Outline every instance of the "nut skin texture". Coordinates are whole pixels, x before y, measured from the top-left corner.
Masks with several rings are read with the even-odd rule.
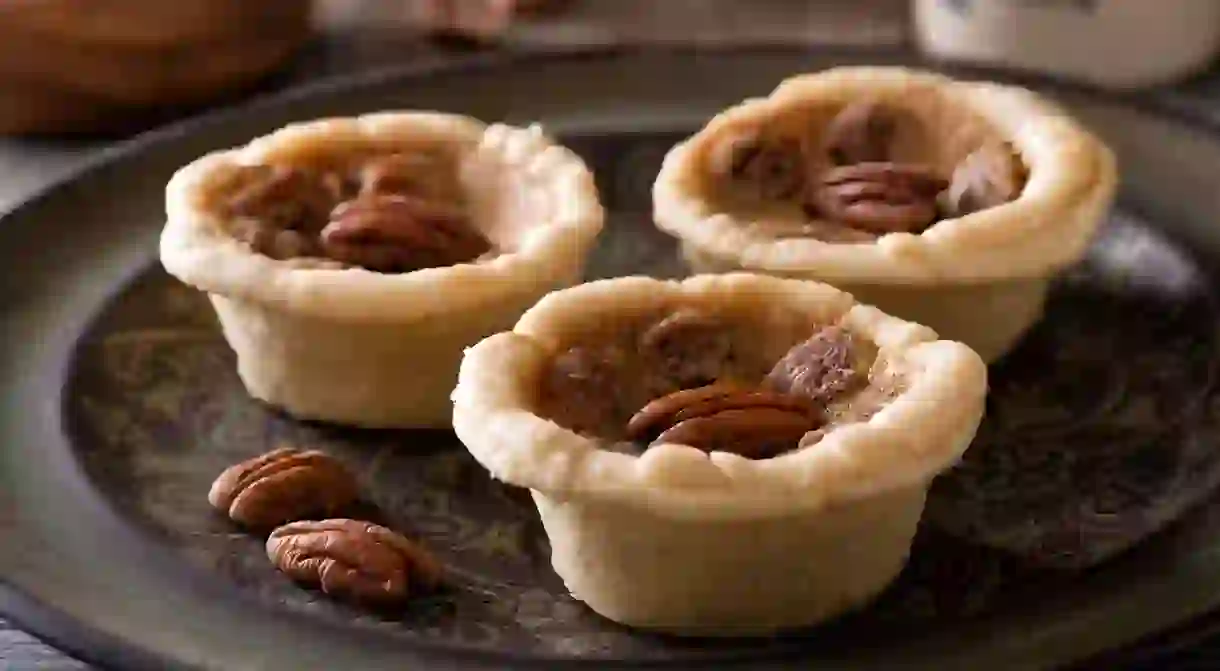
[[[883,162],[889,161],[895,136],[903,117],[899,110],[878,101],[864,100],[847,105],[833,118],[824,131],[823,150],[832,165],[850,165],[860,163]]]
[[[651,441],[651,445],[670,443],[687,445],[707,452],[716,451],[729,452],[753,459],[769,458],[795,448],[804,434],[822,425],[821,409],[804,399],[764,389],[754,389],[727,383],[718,383],[696,389],[682,390],[652,401],[634,415],[628,424],[627,434],[635,441]]]
[[[417,151],[391,154],[370,159],[359,169],[360,195],[408,195],[435,202],[458,203],[464,200],[458,180],[453,176],[456,171],[452,159],[434,151]]]
[[[254,219],[235,219],[230,226],[234,236],[250,245],[254,251],[274,259],[280,260],[319,255],[321,251],[317,235],[289,229],[282,229]]]
[[[819,408],[805,399],[765,389],[755,389],[732,383],[716,383],[702,387],[678,391],[650,402],[634,414],[628,424],[627,434],[631,440],[652,441],[669,429],[689,419],[709,416],[735,409],[773,408],[806,416],[812,423],[820,421],[821,413]]]
[[[714,173],[726,177],[739,186],[744,186],[754,196],[761,199],[787,199],[800,195],[808,178],[808,171],[805,158],[798,142],[790,139],[764,138],[754,133],[741,132],[725,138],[713,148],[709,155],[710,167]]]
[[[972,152],[956,166],[948,190],[944,195],[945,210],[954,216],[961,216],[1007,203],[1018,197],[1023,189],[1028,178],[1027,169],[1008,142],[989,142]]]
[[[466,201],[456,171],[456,159],[440,150],[421,150],[365,157],[358,164],[341,169],[323,169],[286,165],[251,165],[239,167],[220,190],[218,212],[231,220],[230,233],[257,253],[279,260],[307,257],[321,257],[378,272],[404,272],[471,261],[491,250],[491,242],[470,223],[461,205]]]
[[[711,415],[696,417],[678,423],[661,434],[652,444],[672,443],[686,445],[708,452],[717,451],[733,453],[751,459],[767,459],[794,449],[805,434],[817,428],[818,424],[810,419],[806,414],[776,407],[763,406],[725,410]]]
[[[384,527],[372,523],[348,519],[330,519],[317,521],[301,521],[281,526],[271,533],[266,542],[267,556],[276,568],[297,582],[316,586],[330,597],[358,604],[381,608],[401,605],[409,599],[414,588],[430,590],[439,586],[443,578],[443,569],[440,563],[423,547]]]
[[[718,381],[735,359],[732,340],[723,321],[702,310],[680,309],[651,323],[638,334],[610,342],[573,346],[553,354],[540,382],[539,402],[544,414],[577,433],[618,439],[624,438],[623,427],[632,414],[649,401],[682,389],[696,388]]]
[[[853,336],[841,326],[833,326],[822,329],[807,340],[791,348],[775,365],[765,379],[764,386],[776,392],[804,398],[822,407],[834,401],[839,395],[867,382],[867,372],[856,370]]]
[[[345,185],[337,175],[282,165],[251,165],[241,167],[232,176],[228,191],[222,198],[219,211],[231,219],[230,231],[233,236],[249,245],[254,252],[279,260],[320,255],[318,233],[327,222],[332,209],[345,196]]]
[[[373,194],[342,203],[332,212],[329,224],[321,232],[321,243],[326,255],[336,260],[380,272],[407,272],[424,268],[449,266],[470,261],[491,250],[491,243],[469,223],[465,216],[458,208],[403,194],[385,195]]]
[[[340,182],[331,175],[326,175],[302,168],[282,165],[251,165],[241,167],[233,177],[236,186],[223,201],[222,210],[227,216],[250,218],[274,229],[293,230],[316,233],[326,224],[330,212],[342,196]]]
[[[613,435],[622,415],[632,410],[621,406],[635,403],[631,389],[639,367],[632,362],[632,353],[622,346],[604,345],[600,346],[576,346],[557,353],[551,360],[541,381],[540,400],[548,416],[560,419],[564,426],[578,433],[588,435]]]
[[[667,316],[644,331],[639,340],[638,349],[644,359],[673,386],[679,389],[703,386],[716,381],[734,359],[733,343],[723,322],[703,311],[692,309],[681,309]]]
[[[359,498],[359,487],[355,478],[341,462],[320,451],[306,451],[285,447],[230,467],[221,473],[213,483],[208,496],[209,503],[237,523],[250,529],[268,529],[316,514],[332,515],[353,504]]]
[[[818,213],[832,220],[876,234],[920,231],[935,221],[938,215],[937,200],[939,194],[948,186],[947,182],[928,167],[910,164],[880,163],[860,163],[828,170],[812,193],[812,203]]]
[[[766,459],[818,442],[827,420],[826,407],[841,395],[867,383],[867,371],[857,370],[856,348],[852,334],[841,326],[830,326],[819,331],[807,340],[794,346],[777,362],[759,388],[728,382],[719,382],[697,388],[681,390],[653,400],[634,414],[628,422],[626,433],[629,439],[653,445],[668,443],[687,445],[705,451],[729,452],[751,459]]]

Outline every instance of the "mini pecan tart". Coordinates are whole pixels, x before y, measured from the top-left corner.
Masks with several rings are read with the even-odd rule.
[[[893,315],[932,327],[944,338],[965,342],[988,361],[1004,355],[1042,315],[1049,279],[1081,257],[1113,199],[1117,181],[1115,156],[1102,142],[1055,105],[1024,89],[991,83],[959,81],[931,73],[895,67],[844,67],[786,79],[767,97],[747,100],[716,115],[696,134],[669,151],[654,185],[654,218],[659,228],[680,240],[684,258],[696,273],[740,270],[828,282]]]
[[[448,427],[452,418],[449,398],[464,348],[512,324],[545,293],[580,281],[586,255],[601,230],[603,214],[592,176],[580,158],[533,127],[490,126],[460,115],[412,111],[320,120],[290,125],[241,147],[209,154],[178,170],[167,187],[168,221],[161,236],[160,259],[170,274],[208,294],[230,346],[236,352],[238,375],[251,395],[301,418],[372,427]]]
[[[627,625],[689,635],[752,634],[817,623],[864,604],[886,587],[904,566],[932,479],[956,463],[972,441],[984,409],[986,366],[966,345],[938,339],[930,329],[889,316],[821,283],[741,273],[698,276],[679,282],[633,277],[599,281],[550,294],[524,315],[513,330],[491,336],[467,351],[454,395],[454,429],[467,448],[496,479],[530,489],[551,544],[553,566],[575,597],[606,617]]]

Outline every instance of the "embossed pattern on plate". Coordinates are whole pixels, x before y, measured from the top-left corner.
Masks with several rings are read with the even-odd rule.
[[[266,602],[349,626],[471,647],[566,658],[675,660],[723,653],[752,653],[878,636],[916,636],[928,628],[1038,601],[1039,595],[1069,589],[1075,574],[1037,566],[1081,567],[1110,557],[1155,531],[1209,494],[1220,478],[1220,464],[1213,441],[1220,415],[1216,386],[1217,313],[1206,278],[1190,258],[1125,209],[1111,221],[1087,260],[1056,285],[1045,321],[1010,358],[994,367],[988,418],[963,466],[937,483],[910,567],[873,608],[822,629],[763,640],[711,641],[680,640],[636,633],[602,620],[569,597],[549,566],[548,546],[527,496],[492,481],[447,432],[371,432],[300,423],[260,405],[245,395],[205,298],[154,268],[145,273],[104,312],[79,347],[70,385],[68,420],[80,458],[95,485],[130,518],[162,539],[193,566],[222,577]],[[295,587],[269,567],[260,539],[237,531],[207,506],[206,493],[212,478],[230,464],[271,448],[282,442],[328,450],[354,467],[370,492],[369,515],[429,544],[451,565],[456,579],[452,590],[412,603],[398,619],[375,618]],[[570,143],[595,166],[612,218],[588,274],[593,277],[638,273],[681,276],[673,243],[647,224],[648,189],[664,151],[679,137],[670,133],[572,138]]]

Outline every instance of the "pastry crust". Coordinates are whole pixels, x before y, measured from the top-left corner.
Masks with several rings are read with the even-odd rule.
[[[932,326],[944,337],[964,340],[988,360],[1000,355],[1040,316],[1043,293],[1035,287],[1025,299],[1031,319],[1020,324],[990,327],[979,341],[975,329],[937,321],[888,298],[884,290],[896,287],[933,292],[942,287],[1044,279],[1081,258],[1116,192],[1117,172],[1113,152],[1058,107],[1026,89],[991,83],[957,81],[937,74],[896,67],[844,67],[788,78],[767,97],[747,100],[713,117],[700,132],[669,151],[654,185],[654,218],[658,227],[681,240],[683,252],[696,273],[740,269],[828,282],[855,292],[859,287],[876,287],[879,306],[899,316]],[[926,162],[948,175],[954,165],[986,139],[1001,139],[1011,143],[1029,172],[1022,194],[1010,202],[959,217],[941,219],[921,233],[891,233],[871,242],[840,244],[808,238],[778,238],[758,233],[747,216],[719,205],[706,164],[716,143],[735,131],[758,127],[785,117],[805,115],[812,126],[825,125],[839,108],[862,99],[887,101],[916,115],[926,129],[925,137],[898,149],[905,159]],[[967,311],[978,305],[971,300],[954,306]]]
[[[380,427],[449,426],[448,400],[463,348],[494,332],[509,327],[525,309],[550,290],[579,282],[587,255],[602,227],[603,213],[591,173],[577,155],[553,142],[538,127],[516,128],[443,113],[409,111],[320,120],[290,125],[241,147],[209,154],[180,169],[167,184],[167,222],[160,240],[161,262],[172,275],[210,295],[226,336],[237,355],[239,375],[252,395],[304,418]],[[312,259],[277,260],[258,254],[229,234],[213,203],[218,186],[241,166],[271,162],[312,162],[347,153],[442,146],[456,153],[460,183],[468,198],[473,221],[502,252],[493,258],[399,274],[383,274]]]
[[[825,284],[733,273],[672,282],[640,277],[598,281],[549,295],[524,315],[512,331],[494,335],[467,351],[454,395],[454,429],[467,448],[498,480],[531,489],[551,540],[553,565],[575,596],[606,617],[628,624],[683,633],[718,634],[768,630],[813,623],[861,604],[884,587],[903,566],[931,479],[957,462],[973,438],[982,415],[987,369],[977,355],[960,343],[939,340],[930,329],[891,317]],[[869,419],[835,428],[815,445],[763,461],[673,444],[655,445],[639,457],[601,448],[596,440],[578,435],[534,413],[540,376],[551,355],[613,315],[639,314],[676,305],[708,308],[754,316],[762,324],[795,313],[825,324],[840,323],[873,341],[892,372],[902,376],[904,391]],[[735,543],[733,535],[750,538],[750,543]]]

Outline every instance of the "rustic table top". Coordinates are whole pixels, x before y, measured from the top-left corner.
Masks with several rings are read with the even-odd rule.
[[[268,81],[263,90],[274,90],[313,80],[353,73],[384,65],[412,61],[442,62],[455,56],[398,33],[343,27],[329,29],[285,72]],[[0,212],[70,171],[84,159],[115,140],[77,140],[0,138]],[[883,44],[900,44],[906,39],[902,0],[875,0],[886,10],[868,9],[827,9],[828,16],[806,17],[806,38],[812,43],[826,41]],[[41,643],[0,617],[0,670],[85,671],[94,668]],[[1220,68],[1188,81],[1154,93],[1166,103],[1220,123]],[[560,22],[550,27],[536,27],[523,32],[520,48],[570,44],[574,41],[611,43],[619,37],[574,21]],[[1220,637],[1146,666],[1130,667],[1132,671],[1143,669],[1212,669],[1220,667]]]

